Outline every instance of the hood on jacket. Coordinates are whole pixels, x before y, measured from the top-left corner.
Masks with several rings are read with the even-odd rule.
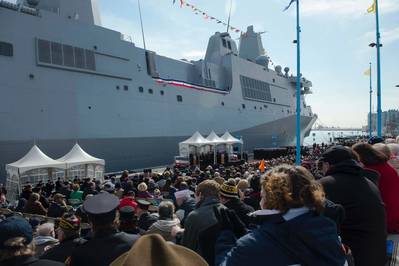
[[[355,160],[351,159],[347,160],[345,160],[334,165],[327,171],[326,176],[340,173],[354,175],[360,176],[364,174],[364,169],[360,163]]]
[[[179,219],[176,218],[172,220],[159,220],[154,223],[153,226],[157,228],[158,230],[166,232],[171,232],[172,228],[180,224],[180,223]]]
[[[50,236],[38,236],[34,238],[34,241],[36,245],[55,244],[59,242],[57,239],[56,239]]]

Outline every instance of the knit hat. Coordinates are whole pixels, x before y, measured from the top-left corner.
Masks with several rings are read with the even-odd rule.
[[[232,185],[226,182],[220,186],[220,194],[225,197],[228,198],[239,198],[238,195],[238,189],[236,185]]]
[[[80,219],[76,216],[72,214],[64,214],[62,218],[60,219],[59,224],[59,228],[60,228],[66,231],[78,231],[80,228]]]
[[[147,187],[146,183],[142,182],[143,183],[138,184],[138,190],[142,192],[147,191],[148,187]]]
[[[329,148],[324,152],[319,160],[323,162],[327,162],[333,165],[341,162],[347,160],[352,159],[354,158],[353,153],[350,148],[339,145],[337,145]]]
[[[160,234],[148,234],[140,237],[135,243],[129,251],[123,254],[111,263],[110,266],[127,266],[131,265],[150,266],[154,265],[173,266],[204,266],[208,265],[204,259],[191,250],[182,246],[166,242]]]
[[[26,244],[32,243],[31,242],[33,238],[33,232],[32,228],[26,219],[16,216],[12,216],[0,222],[0,249],[8,248],[5,244],[6,241],[12,238],[19,237],[24,237],[26,240]]]

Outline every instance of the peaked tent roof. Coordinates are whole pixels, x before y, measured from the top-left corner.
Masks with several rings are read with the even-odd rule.
[[[243,141],[234,137],[233,137],[227,130],[221,138],[222,139],[223,139],[225,143],[232,144],[240,143],[241,145],[243,142]]]
[[[49,157],[41,151],[38,147],[39,146],[34,145],[26,155],[19,160],[13,163],[9,164],[6,165],[6,168],[11,167],[18,168],[20,173],[20,174],[27,171],[34,169],[47,168],[60,168],[65,169],[65,164],[61,162],[55,160]]]
[[[191,137],[180,143],[181,144],[192,145],[196,146],[200,146],[210,144],[208,140],[206,139],[197,131]]]
[[[212,131],[206,139],[206,140],[212,144],[218,144],[225,143],[225,141],[221,138],[213,131]]]
[[[96,164],[105,165],[105,161],[102,159],[97,158],[92,156],[87,153],[80,147],[78,143],[76,143],[70,151],[65,155],[57,160],[64,163],[69,167],[85,164]]]

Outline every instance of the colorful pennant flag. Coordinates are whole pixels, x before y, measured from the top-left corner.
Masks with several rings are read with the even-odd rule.
[[[285,7],[283,11],[285,11],[289,9],[292,4],[296,1],[298,0],[291,0],[289,4],[287,4],[289,5]]]
[[[376,11],[376,0],[374,0],[373,3],[367,10],[368,13],[375,13]]]

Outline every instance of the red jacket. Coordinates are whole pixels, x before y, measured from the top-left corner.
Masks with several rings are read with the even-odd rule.
[[[396,170],[388,163],[381,163],[379,164],[367,165],[366,168],[371,169],[377,171],[380,175],[379,184],[379,188],[383,202],[384,202],[387,216],[387,225],[388,233],[399,233],[399,176]]]
[[[137,206],[137,202],[135,202],[133,198],[129,197],[126,197],[122,199],[121,198],[119,208],[125,207],[126,206],[130,206],[134,208],[135,210]]]

